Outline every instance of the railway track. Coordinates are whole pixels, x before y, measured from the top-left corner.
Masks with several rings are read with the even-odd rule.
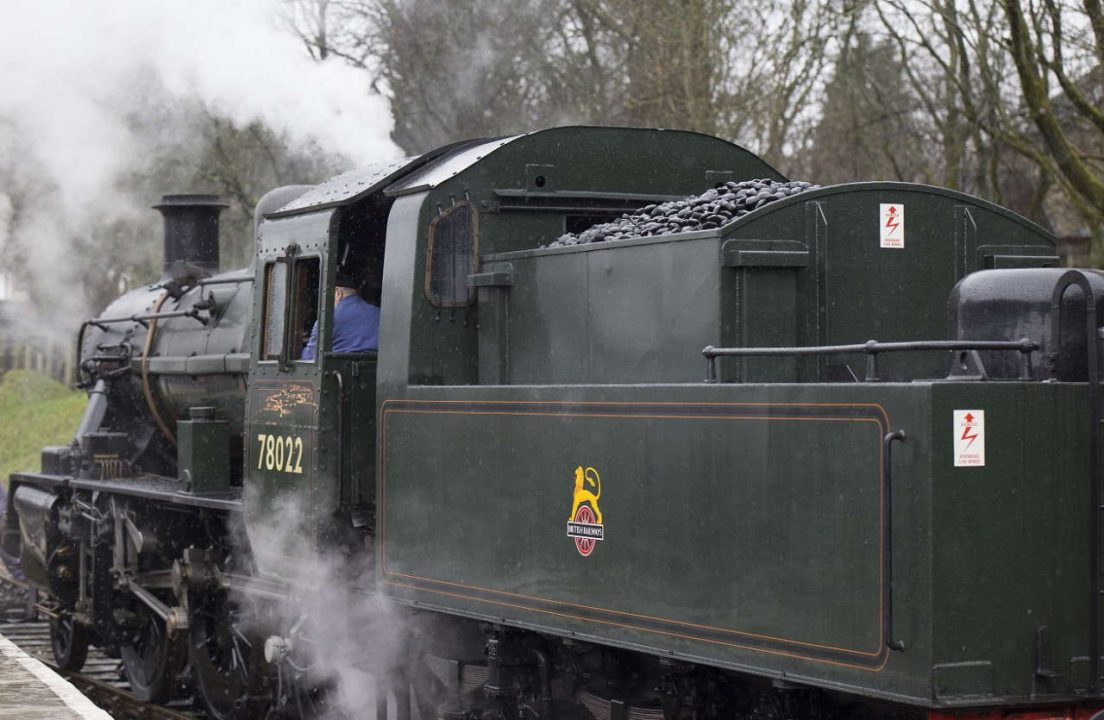
[[[120,660],[109,657],[97,648],[91,648],[84,666],[80,672],[70,672],[59,669],[53,662],[48,621],[33,618],[28,588],[5,574],[0,567],[0,632],[29,655],[41,661],[68,681],[96,704],[118,720],[204,720],[206,716],[193,708],[191,700],[178,701],[169,706],[153,705],[139,701],[130,692]]]

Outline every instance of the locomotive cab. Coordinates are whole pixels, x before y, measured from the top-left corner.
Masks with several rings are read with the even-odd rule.
[[[351,276],[362,299],[373,305],[380,306],[384,237],[390,201],[376,193],[339,208],[299,213],[286,208],[259,224],[255,308],[258,318],[254,338],[255,350],[246,434],[246,471],[255,494],[246,496],[246,505],[264,513],[279,508],[284,515],[294,515],[305,534],[347,534],[370,525],[375,460],[374,441],[377,351],[334,352],[334,292],[340,275]],[[314,331],[317,347],[312,356],[304,351]]]

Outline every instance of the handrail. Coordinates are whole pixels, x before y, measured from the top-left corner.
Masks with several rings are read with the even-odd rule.
[[[211,319],[207,317],[202,317],[198,314],[202,308],[193,308],[188,310],[172,311],[160,313],[136,314],[130,316],[107,318],[97,318],[84,321],[86,325],[92,325],[104,329],[103,325],[128,322],[135,322],[147,326],[148,322],[163,319],[183,317],[188,317],[196,320],[206,326]]]
[[[1104,491],[1101,487],[1101,438],[1102,426],[1101,379],[1098,359],[1101,338],[1094,290],[1086,274],[1079,270],[1069,270],[1060,277],[1052,294],[1051,313],[1058,321],[1052,325],[1052,348],[1060,347],[1061,333],[1061,303],[1066,291],[1075,284],[1082,290],[1086,310],[1085,325],[1086,341],[1087,383],[1089,395],[1089,463],[1090,505],[1089,528],[1091,541],[1089,551],[1090,577],[1090,613],[1089,617],[1091,692],[1098,693],[1101,688],[1101,602],[1102,598],[1100,557],[1102,537],[1101,502]]]
[[[893,629],[894,625],[893,620],[894,612],[893,600],[894,596],[893,531],[892,514],[893,510],[892,491],[892,446],[894,442],[905,441],[906,433],[902,430],[896,430],[885,434],[883,438],[883,484],[884,488],[883,523],[885,530],[883,537],[883,550],[885,559],[884,612],[884,623],[883,634],[886,645],[890,650],[901,651],[905,650],[905,643],[894,638]]]
[[[706,383],[717,383],[716,358],[721,357],[785,357],[832,355],[867,353],[866,375],[863,382],[878,382],[877,355],[886,352],[997,350],[1017,351],[1021,353],[1021,365],[1020,380],[1032,380],[1031,354],[1040,349],[1040,344],[1025,338],[1017,341],[967,340],[949,340],[882,342],[872,340],[859,344],[820,346],[786,347],[720,348],[708,345],[701,351],[707,361]]]
[[[336,431],[335,435],[336,445],[335,475],[338,486],[339,497],[342,492],[346,491],[343,475],[344,474],[343,439],[345,433],[344,426],[345,404],[346,400],[344,379],[342,373],[338,370],[333,370],[332,374],[336,384],[337,397],[336,408]]]

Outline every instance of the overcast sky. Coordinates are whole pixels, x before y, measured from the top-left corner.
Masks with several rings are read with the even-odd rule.
[[[125,112],[141,105],[137,96],[153,84],[170,99],[199,99],[211,111],[243,125],[257,119],[293,141],[315,141],[324,149],[347,156],[353,166],[399,155],[389,136],[393,124],[387,101],[369,93],[368,76],[339,62],[312,62],[298,38],[279,22],[280,0],[188,0],[182,3],[147,0],[6,0],[0,31],[0,180],[33,172],[37,183],[46,178],[56,187],[56,205],[41,217],[21,218],[21,227],[33,223],[42,239],[30,264],[52,269],[65,260],[63,235],[87,225],[91,211],[119,202],[112,190],[113,181],[141,161],[142,149],[127,127]],[[0,247],[4,244],[11,204],[0,183]]]

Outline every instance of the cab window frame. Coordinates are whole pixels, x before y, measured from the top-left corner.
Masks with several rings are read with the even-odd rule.
[[[318,254],[302,255],[288,253],[266,261],[263,267],[264,295],[263,294],[259,361],[266,363],[276,363],[281,371],[289,371],[296,363],[315,364],[320,354],[316,351],[315,358],[303,360],[299,357],[309,338],[310,328],[298,328],[313,311],[313,323],[320,323],[324,307],[321,296],[323,283],[323,258]],[[272,317],[279,317],[279,323],[274,334]],[[308,288],[313,274],[313,294]],[[320,327],[318,341],[320,346],[322,340]]]
[[[288,304],[287,300],[288,286],[288,279],[291,269],[290,257],[281,256],[265,262],[263,272],[264,288],[262,310],[262,324],[261,341],[259,359],[264,362],[280,362],[286,349],[287,337]],[[279,323],[274,333],[272,320],[274,316],[279,317]]]
[[[294,349],[294,357],[289,359],[297,363],[316,363],[321,355],[322,335],[322,319],[324,308],[322,300],[323,280],[322,259],[319,255],[296,256],[291,274],[292,290],[289,305],[289,320],[287,332],[295,334],[289,347]],[[313,295],[314,305],[304,313],[304,298],[310,294],[304,292],[304,281],[309,284],[309,274],[304,278],[303,268],[312,264],[314,267],[306,273],[313,273],[314,291]],[[318,325],[317,345],[314,358],[302,359],[301,355],[309,339],[311,329],[314,324]],[[308,325],[304,318],[313,312],[313,321]]]
[[[468,276],[479,271],[479,252],[478,213],[472,203],[465,201],[454,205],[440,213],[431,221],[427,233],[426,263],[424,281],[424,294],[430,305],[441,309],[469,307],[475,301],[475,291],[468,283]],[[467,237],[461,240],[455,231],[458,226],[467,229]],[[466,244],[468,256],[464,259],[456,246]],[[458,225],[457,220],[462,212],[467,213],[467,222]]]

